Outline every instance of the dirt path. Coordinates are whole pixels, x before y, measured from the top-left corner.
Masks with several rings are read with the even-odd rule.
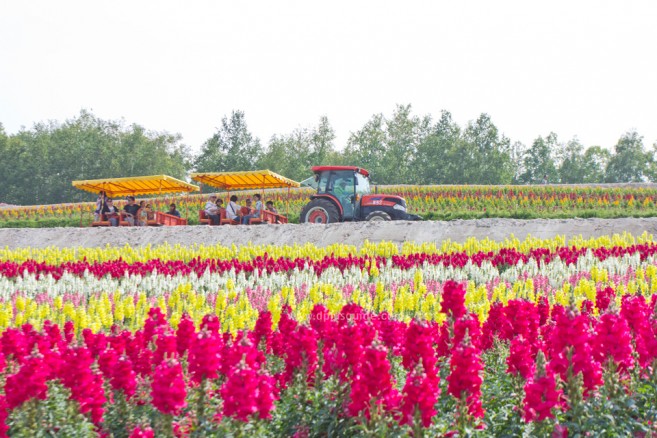
[[[512,235],[523,240],[529,233],[535,237],[546,238],[562,235],[568,237],[580,235],[589,237],[628,232],[636,236],[646,231],[652,234],[657,234],[657,218],[644,218],[640,219],[625,218],[619,219],[520,220],[516,219],[495,219],[411,222],[367,222],[321,225],[277,225],[223,226],[219,227],[199,226],[142,228],[63,228],[41,229],[0,229],[0,247],[17,248],[22,247],[93,247],[109,245],[116,246],[130,245],[139,246],[164,243],[188,245],[194,243],[216,244],[274,244],[279,245],[309,242],[321,246],[337,243],[359,245],[364,241],[389,241],[399,244],[405,241],[428,242],[439,242],[449,239],[460,243],[470,237],[500,240]]]

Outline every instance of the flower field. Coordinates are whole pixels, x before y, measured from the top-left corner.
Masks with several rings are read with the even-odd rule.
[[[447,220],[456,219],[474,219],[488,217],[531,219],[536,218],[548,218],[597,217],[604,218],[627,217],[657,217],[657,189],[641,187],[616,187],[611,185],[594,187],[572,186],[380,186],[379,192],[405,197],[410,211],[427,219]],[[83,226],[91,224],[95,203],[81,203],[44,206],[0,208],[0,227]],[[313,191],[309,189],[295,189],[289,193],[285,190],[270,190],[265,193],[265,200],[272,200],[281,212],[286,213],[292,222],[298,222],[299,213]],[[198,211],[205,207],[206,195],[187,195],[186,196],[153,198],[152,202],[156,210],[166,212],[171,201],[176,203],[183,216],[188,218],[190,224],[198,224]],[[247,191],[238,193],[240,197],[250,196],[256,192]],[[119,209],[124,206],[119,202]]]
[[[361,246],[170,246],[0,250],[0,436],[104,436],[127,437],[168,436],[578,436],[654,436],[657,432],[657,372],[657,244],[650,235],[634,236],[628,234],[589,239],[469,240],[462,244],[366,243]]]

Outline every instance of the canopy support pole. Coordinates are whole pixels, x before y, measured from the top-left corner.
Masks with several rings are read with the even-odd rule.
[[[288,219],[289,222],[289,201],[291,188],[288,184],[288,190],[286,202],[286,216]]]
[[[265,204],[264,194],[266,179],[266,175],[263,174],[263,184],[261,190],[261,199],[262,207],[263,209],[265,208]],[[262,214],[262,210],[260,213],[260,218],[263,218]]]

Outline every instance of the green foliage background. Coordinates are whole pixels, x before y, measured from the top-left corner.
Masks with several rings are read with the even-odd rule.
[[[84,110],[75,117],[62,123],[54,121],[36,123],[33,127],[9,135],[0,127],[0,202],[22,205],[48,204],[91,200],[90,195],[71,187],[73,180],[165,174],[184,179],[192,171],[231,171],[268,169],[299,181],[311,176],[310,166],[336,164],[356,165],[369,169],[376,184],[539,184],[546,178],[551,183],[615,183],[657,181],[656,144],[648,151],[642,138],[635,130],[622,134],[616,145],[582,145],[576,138],[563,142],[553,132],[537,137],[530,146],[514,141],[498,130],[489,114],[483,114],[463,127],[454,122],[449,111],[442,111],[437,121],[432,115],[414,115],[411,105],[397,105],[391,115],[375,114],[358,130],[351,133],[345,145],[336,145],[336,135],[327,117],[321,117],[316,126],[296,129],[290,133],[273,135],[266,145],[250,132],[244,111],[235,111],[223,117],[219,126],[202,145],[186,145],[179,134],[150,131],[137,124],[103,120]]]

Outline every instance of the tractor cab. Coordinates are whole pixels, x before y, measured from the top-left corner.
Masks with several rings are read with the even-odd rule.
[[[336,169],[332,170],[323,170],[316,173],[315,177],[317,184],[317,195],[325,195],[334,199],[339,205],[341,212],[342,220],[352,220],[358,216],[358,212],[359,202],[362,197],[370,193],[370,185],[368,177],[359,172],[360,169],[351,169],[346,170]]]
[[[372,195],[371,190],[368,171],[359,167],[349,166],[313,166],[314,177],[303,182],[316,190],[310,201],[303,209],[300,216],[300,222],[327,223],[346,221],[403,219],[414,220],[419,217],[406,214],[406,204],[402,197],[390,195]]]

